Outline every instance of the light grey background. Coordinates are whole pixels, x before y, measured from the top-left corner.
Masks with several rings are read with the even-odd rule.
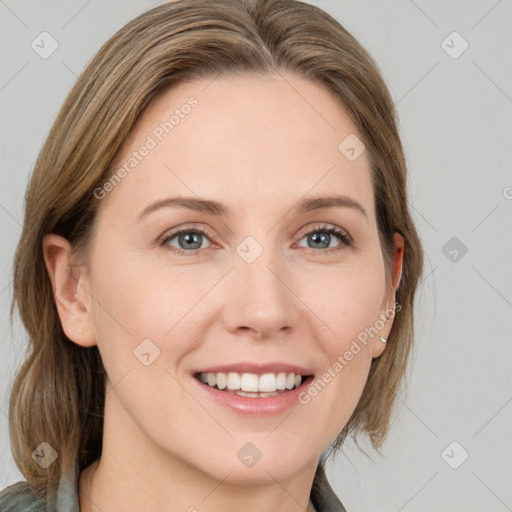
[[[425,274],[418,293],[417,338],[409,374],[409,389],[398,394],[399,408],[383,457],[373,453],[370,461],[350,442],[327,466],[331,484],[349,511],[512,511],[512,395],[511,376],[512,334],[512,172],[512,68],[510,64],[512,6],[510,0],[452,1],[344,1],[311,1],[338,19],[369,50],[379,64],[397,104],[409,168],[410,203],[427,254]],[[8,436],[8,393],[25,348],[25,335],[18,318],[11,330],[7,317],[12,293],[11,268],[14,249],[21,230],[24,189],[39,150],[64,99],[82,69],[105,40],[130,19],[159,2],[146,0],[105,2],[76,0],[48,2],[0,0],[0,37],[2,62],[0,74],[1,150],[0,216],[2,239],[0,287],[2,341],[0,423],[0,489],[23,478],[12,461]],[[60,46],[51,56],[44,60],[30,46],[42,31],[48,31]],[[459,464],[466,451],[470,457],[456,469],[449,466]],[[457,245],[444,247],[453,236]],[[454,59],[467,41],[467,50]],[[462,256],[461,242],[468,248]]]

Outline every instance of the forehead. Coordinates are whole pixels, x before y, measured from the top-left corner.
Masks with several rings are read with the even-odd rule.
[[[365,151],[355,159],[349,159],[343,151],[345,142],[362,138],[340,101],[322,84],[290,75],[267,75],[243,74],[200,79],[182,83],[160,94],[145,111],[116,158],[112,171],[124,168],[123,178],[107,196],[108,202],[120,202],[138,206],[171,195],[193,195],[218,199],[233,205],[233,210],[247,208],[256,203],[289,205],[307,194],[338,193],[352,196],[372,210],[373,201],[369,163]]]

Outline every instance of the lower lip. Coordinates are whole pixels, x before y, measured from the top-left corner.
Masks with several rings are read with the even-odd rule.
[[[192,378],[204,393],[210,398],[216,401],[220,404],[238,413],[249,416],[256,416],[277,415],[299,404],[298,398],[301,393],[306,392],[313,380],[314,376],[310,376],[298,387],[275,396],[259,398],[241,396],[223,391],[219,390],[201,382],[196,378],[192,376]]]

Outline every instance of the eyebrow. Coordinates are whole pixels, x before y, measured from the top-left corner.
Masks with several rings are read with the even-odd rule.
[[[138,220],[140,221],[149,214],[162,208],[175,207],[187,208],[188,209],[217,216],[225,216],[230,215],[230,211],[226,206],[219,202],[195,197],[170,197],[155,202],[147,206],[139,215]],[[352,209],[362,214],[368,222],[368,215],[362,205],[355,200],[347,196],[339,195],[330,195],[328,196],[321,196],[304,199],[295,207],[295,211],[300,214],[304,214],[313,211],[323,209],[339,207]]]
[[[355,200],[347,196],[339,195],[332,195],[328,196],[315,197],[307,199],[300,202],[296,209],[300,213],[306,213],[314,210],[338,207],[350,208],[361,213],[368,221],[368,214],[361,204]]]

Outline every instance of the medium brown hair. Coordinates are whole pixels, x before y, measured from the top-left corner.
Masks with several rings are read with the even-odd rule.
[[[10,439],[14,460],[31,487],[41,496],[56,490],[61,474],[73,470],[81,471],[101,456],[105,391],[103,366],[97,347],[83,348],[68,339],[62,329],[43,255],[43,236],[53,232],[70,240],[77,261],[86,261],[99,203],[92,192],[108,180],[114,159],[145,109],[156,96],[176,84],[195,78],[214,77],[224,73],[290,73],[324,84],[346,109],[364,142],[371,166],[376,215],[388,286],[390,282],[394,232],[399,232],[405,241],[402,279],[395,298],[401,309],[395,316],[385,352],[372,362],[367,382],[355,411],[332,446],[338,450],[348,434],[367,433],[375,450],[380,448],[388,432],[395,395],[404,376],[413,336],[413,302],[423,263],[422,247],[408,209],[405,162],[393,102],[374,60],[337,21],[317,7],[294,0],[181,0],[157,6],[130,21],[105,43],[80,76],[65,101],[40,152],[27,189],[23,228],[14,259],[14,293],[10,316],[17,305],[29,338],[28,354],[15,378],[10,398]],[[48,469],[41,468],[30,455],[41,442],[48,442],[60,455]]]

